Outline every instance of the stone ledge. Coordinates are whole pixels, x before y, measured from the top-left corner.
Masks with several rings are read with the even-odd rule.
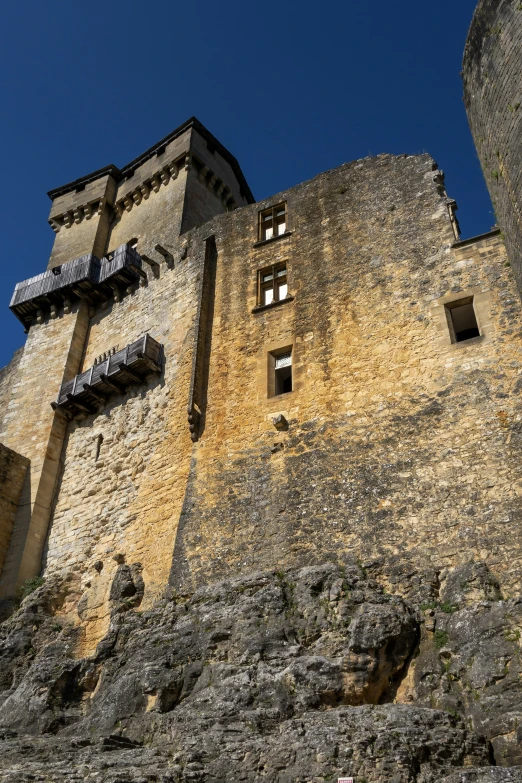
[[[268,304],[262,305],[258,305],[251,310],[252,313],[256,314],[276,307],[288,302],[294,301],[295,297],[289,294],[288,296],[281,300],[274,301]]]
[[[282,234],[268,239],[258,241],[252,246],[255,248],[263,246],[290,236],[293,234],[293,231],[287,231]]]

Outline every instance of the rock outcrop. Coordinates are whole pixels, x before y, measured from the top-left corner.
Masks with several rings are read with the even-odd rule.
[[[449,574],[400,576],[392,581],[407,598],[389,592],[390,581],[379,564],[347,564],[343,569],[331,564],[284,572],[261,573],[213,584],[184,597],[171,590],[152,610],[140,612],[139,603],[143,588],[139,564],[119,567],[111,593],[112,611],[110,629],[92,656],[78,659],[75,651],[81,648],[81,626],[71,625],[63,605],[81,602],[74,577],[50,580],[24,600],[18,611],[0,627],[0,781],[139,783],[226,783],[325,783],[346,775],[370,783],[493,783],[522,780],[518,723],[521,716],[520,653],[521,600],[503,601],[497,585],[483,564],[469,564]]]

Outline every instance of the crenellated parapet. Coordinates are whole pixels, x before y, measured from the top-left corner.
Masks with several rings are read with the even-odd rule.
[[[177,179],[181,172],[188,172],[192,169],[201,183],[219,200],[226,211],[231,211],[239,206],[230,187],[208,166],[188,151],[177,159],[165,164],[140,184],[134,185],[125,192],[125,183],[119,187],[117,197],[113,207],[115,219],[120,219],[124,212],[129,212],[135,207],[139,207],[141,203],[158,192],[162,187],[166,187]]]
[[[52,268],[89,253],[101,258],[113,247],[130,241],[131,237],[138,237],[145,253],[150,254],[157,243],[172,247],[180,234],[207,221],[216,215],[253,202],[252,195],[236,159],[193,117],[144,153],[121,169],[111,165],[49,192],[53,203],[48,221],[57,235],[48,267]],[[149,236],[153,225],[156,236]]]

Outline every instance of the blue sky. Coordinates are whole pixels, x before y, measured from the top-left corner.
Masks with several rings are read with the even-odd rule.
[[[54,236],[47,222],[50,202],[45,192],[111,162],[121,167],[194,114],[237,157],[256,199],[261,199],[350,160],[379,153],[430,152],[445,171],[448,194],[457,200],[463,237],[487,231],[495,221],[465,115],[460,74],[462,54],[476,0],[440,1],[434,5],[410,0],[395,2],[295,2],[259,4],[241,2],[184,4],[165,0],[105,0],[102,4],[23,0],[5,5],[0,35],[3,173],[1,213],[3,218],[0,367],[24,341],[23,329],[7,308],[15,283],[45,270]]]

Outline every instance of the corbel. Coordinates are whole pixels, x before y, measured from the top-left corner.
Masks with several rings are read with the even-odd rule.
[[[185,157],[184,164],[184,170],[187,171],[189,170],[192,160],[192,156],[189,152]]]
[[[96,413],[96,409],[90,406],[83,402],[78,401],[73,394],[67,394],[66,397],[69,403],[74,405],[81,410],[89,414]]]
[[[175,162],[171,162],[168,166],[171,176],[173,180],[177,178],[179,172],[179,168],[177,163]]]
[[[78,207],[73,210],[73,216],[75,225],[76,224],[80,224],[83,218],[83,209],[82,207]]]
[[[69,314],[71,311],[71,303],[70,299],[66,298],[65,300],[64,298],[64,312],[65,314]]]
[[[57,234],[58,234],[61,228],[60,224],[57,220],[53,219],[49,219],[49,223],[53,231]]]
[[[72,414],[54,401],[50,403],[50,404],[54,412],[61,416],[68,421],[72,420]]]
[[[134,203],[132,199],[129,195],[126,195],[123,199],[124,206],[126,211],[129,212],[131,211],[133,204]]]
[[[142,195],[141,190],[138,186],[132,193],[132,198],[135,204],[138,205],[140,204],[142,200]]]
[[[198,180],[201,182],[205,182],[205,180],[209,172],[209,169],[205,164],[201,169],[198,174]]]
[[[192,442],[197,442],[199,435],[199,431],[201,420],[201,413],[194,404],[188,408],[188,418],[190,435]]]
[[[76,296],[86,302],[87,304],[92,305],[93,301],[91,297],[87,294],[87,292],[81,289],[77,286],[71,286],[71,289]]]
[[[124,209],[123,202],[119,201],[121,202],[117,202],[114,206],[114,211],[117,219],[121,218]]]
[[[84,216],[86,220],[90,220],[93,214],[93,205],[91,204],[87,204],[84,208]]]
[[[100,373],[100,379],[114,392],[120,394],[124,393],[124,388],[117,384],[113,379],[109,379],[106,374]]]
[[[121,290],[120,289],[118,285],[113,282],[110,282],[109,284],[113,292],[114,301],[117,303],[121,302],[122,296]]]
[[[150,192],[150,187],[148,183],[143,183],[140,187],[141,192],[142,196],[145,200],[149,198]]]
[[[125,363],[118,364],[118,368],[120,372],[124,372],[136,383],[142,384],[142,378],[131,370]]]
[[[98,202],[98,207],[97,212],[98,216],[101,216],[103,212],[106,205],[106,200],[107,199],[103,198]]]
[[[168,169],[169,168],[165,168],[160,171],[161,182],[162,180],[163,185],[167,185],[169,181],[170,177],[170,173]]]
[[[218,181],[218,177],[213,172],[212,175],[210,179],[207,184],[208,184],[208,187],[212,190],[214,190],[217,182]]]
[[[155,249],[164,259],[167,265],[170,269],[174,268],[174,258],[172,254],[162,246],[159,244],[155,245]],[[145,260],[147,260],[145,256]],[[147,262],[150,263],[150,261]],[[157,262],[152,262],[155,263]]]
[[[227,209],[227,210],[231,211],[237,208],[237,205],[233,196],[231,194],[230,196],[227,200],[225,205]]]
[[[221,199],[221,195],[226,187],[225,183],[218,179],[218,181],[217,179],[218,185],[216,191],[216,196]]]
[[[51,319],[56,319],[58,316],[58,309],[56,305],[57,304],[52,303],[50,307],[50,315]]]
[[[150,266],[154,277],[159,279],[160,270],[160,266],[158,262],[152,259],[148,256],[144,254],[141,255],[142,260]]]
[[[67,229],[68,229],[72,226],[73,222],[73,216],[71,212],[65,212],[63,216],[64,224],[66,228]]]
[[[151,179],[151,186],[156,194],[159,190],[161,186],[161,181],[158,173],[155,173]]]
[[[36,313],[36,320],[37,324],[42,324],[44,320],[44,313],[42,309],[38,309]]]
[[[93,396],[95,400],[96,400],[100,403],[106,403],[107,399],[106,395],[102,394],[91,385],[89,384],[84,384],[84,389]]]

